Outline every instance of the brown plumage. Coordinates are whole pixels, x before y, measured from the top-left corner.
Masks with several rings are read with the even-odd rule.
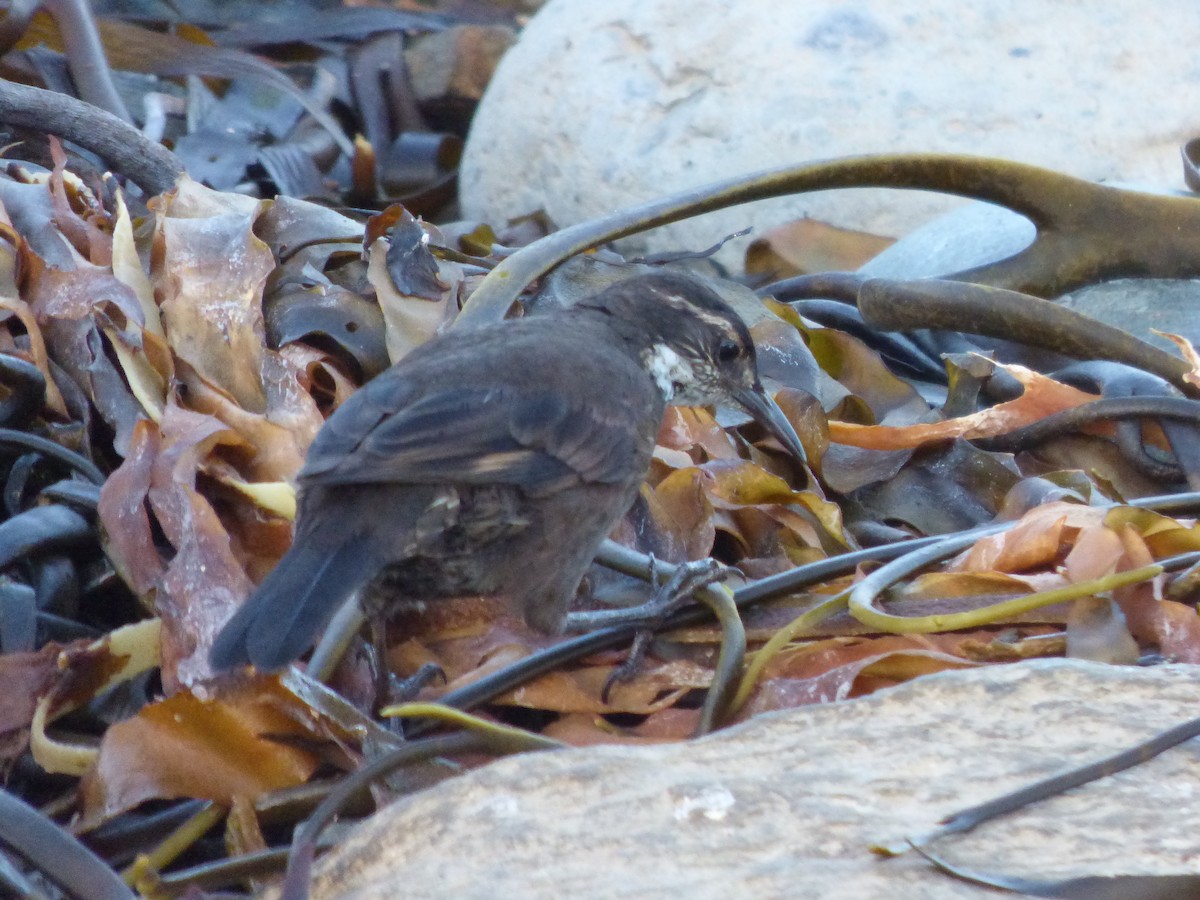
[[[708,287],[679,275],[657,274],[630,278],[566,310],[469,329],[455,329],[423,345],[361,389],[333,414],[315,440],[299,477],[299,505],[293,547],[219,634],[210,657],[217,670],[246,662],[267,670],[279,668],[304,653],[341,603],[357,590],[414,601],[473,594],[505,596],[518,606],[529,623],[545,631],[557,631],[595,551],[634,499],[646,471],[666,403],[698,404],[733,400],[743,406],[802,458],[800,442],[758,384],[752,341],[743,323]]]

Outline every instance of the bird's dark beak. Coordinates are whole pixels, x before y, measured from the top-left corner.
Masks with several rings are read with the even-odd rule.
[[[733,399],[747,411],[797,459],[802,463],[807,464],[806,452],[795,431],[773,399],[768,395],[760,383],[756,381],[754,385],[739,391],[733,395]]]

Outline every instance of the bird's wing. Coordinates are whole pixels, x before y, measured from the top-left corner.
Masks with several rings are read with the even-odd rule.
[[[637,417],[619,403],[574,403],[555,390],[518,390],[503,385],[484,388],[449,388],[406,400],[401,386],[394,385],[390,393],[350,401],[327,423],[310,450],[300,481],[305,484],[396,482],[423,483],[439,482],[517,484],[533,492],[572,482],[612,482],[624,480],[639,453],[648,452]]]

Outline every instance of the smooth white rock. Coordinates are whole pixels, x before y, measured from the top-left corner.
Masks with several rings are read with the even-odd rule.
[[[477,112],[461,170],[461,196],[465,215],[496,222],[543,207],[559,225],[567,225],[683,189],[768,167],[866,152],[937,151],[990,155],[1030,162],[1091,179],[1140,181],[1165,187],[1181,187],[1178,147],[1196,132],[1191,97],[1200,86],[1200,67],[1186,35],[1200,33],[1200,3],[1170,0],[1149,7],[1133,0],[1090,0],[1053,4],[1022,0],[986,0],[968,5],[950,0],[604,0],[549,0],[502,62]],[[760,229],[804,215],[896,237],[955,202],[927,193],[855,190],[812,194],[728,210],[627,240],[626,252],[703,247],[751,223]],[[721,252],[720,260],[737,265],[746,240]]]

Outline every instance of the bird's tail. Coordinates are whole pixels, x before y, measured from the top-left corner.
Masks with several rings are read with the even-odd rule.
[[[341,605],[376,573],[377,566],[370,549],[370,539],[344,534],[325,540],[319,531],[298,537],[292,547],[254,593],[225,625],[212,646],[209,659],[215,671],[250,663],[265,671],[280,669],[304,653],[313,643],[318,633]]]

